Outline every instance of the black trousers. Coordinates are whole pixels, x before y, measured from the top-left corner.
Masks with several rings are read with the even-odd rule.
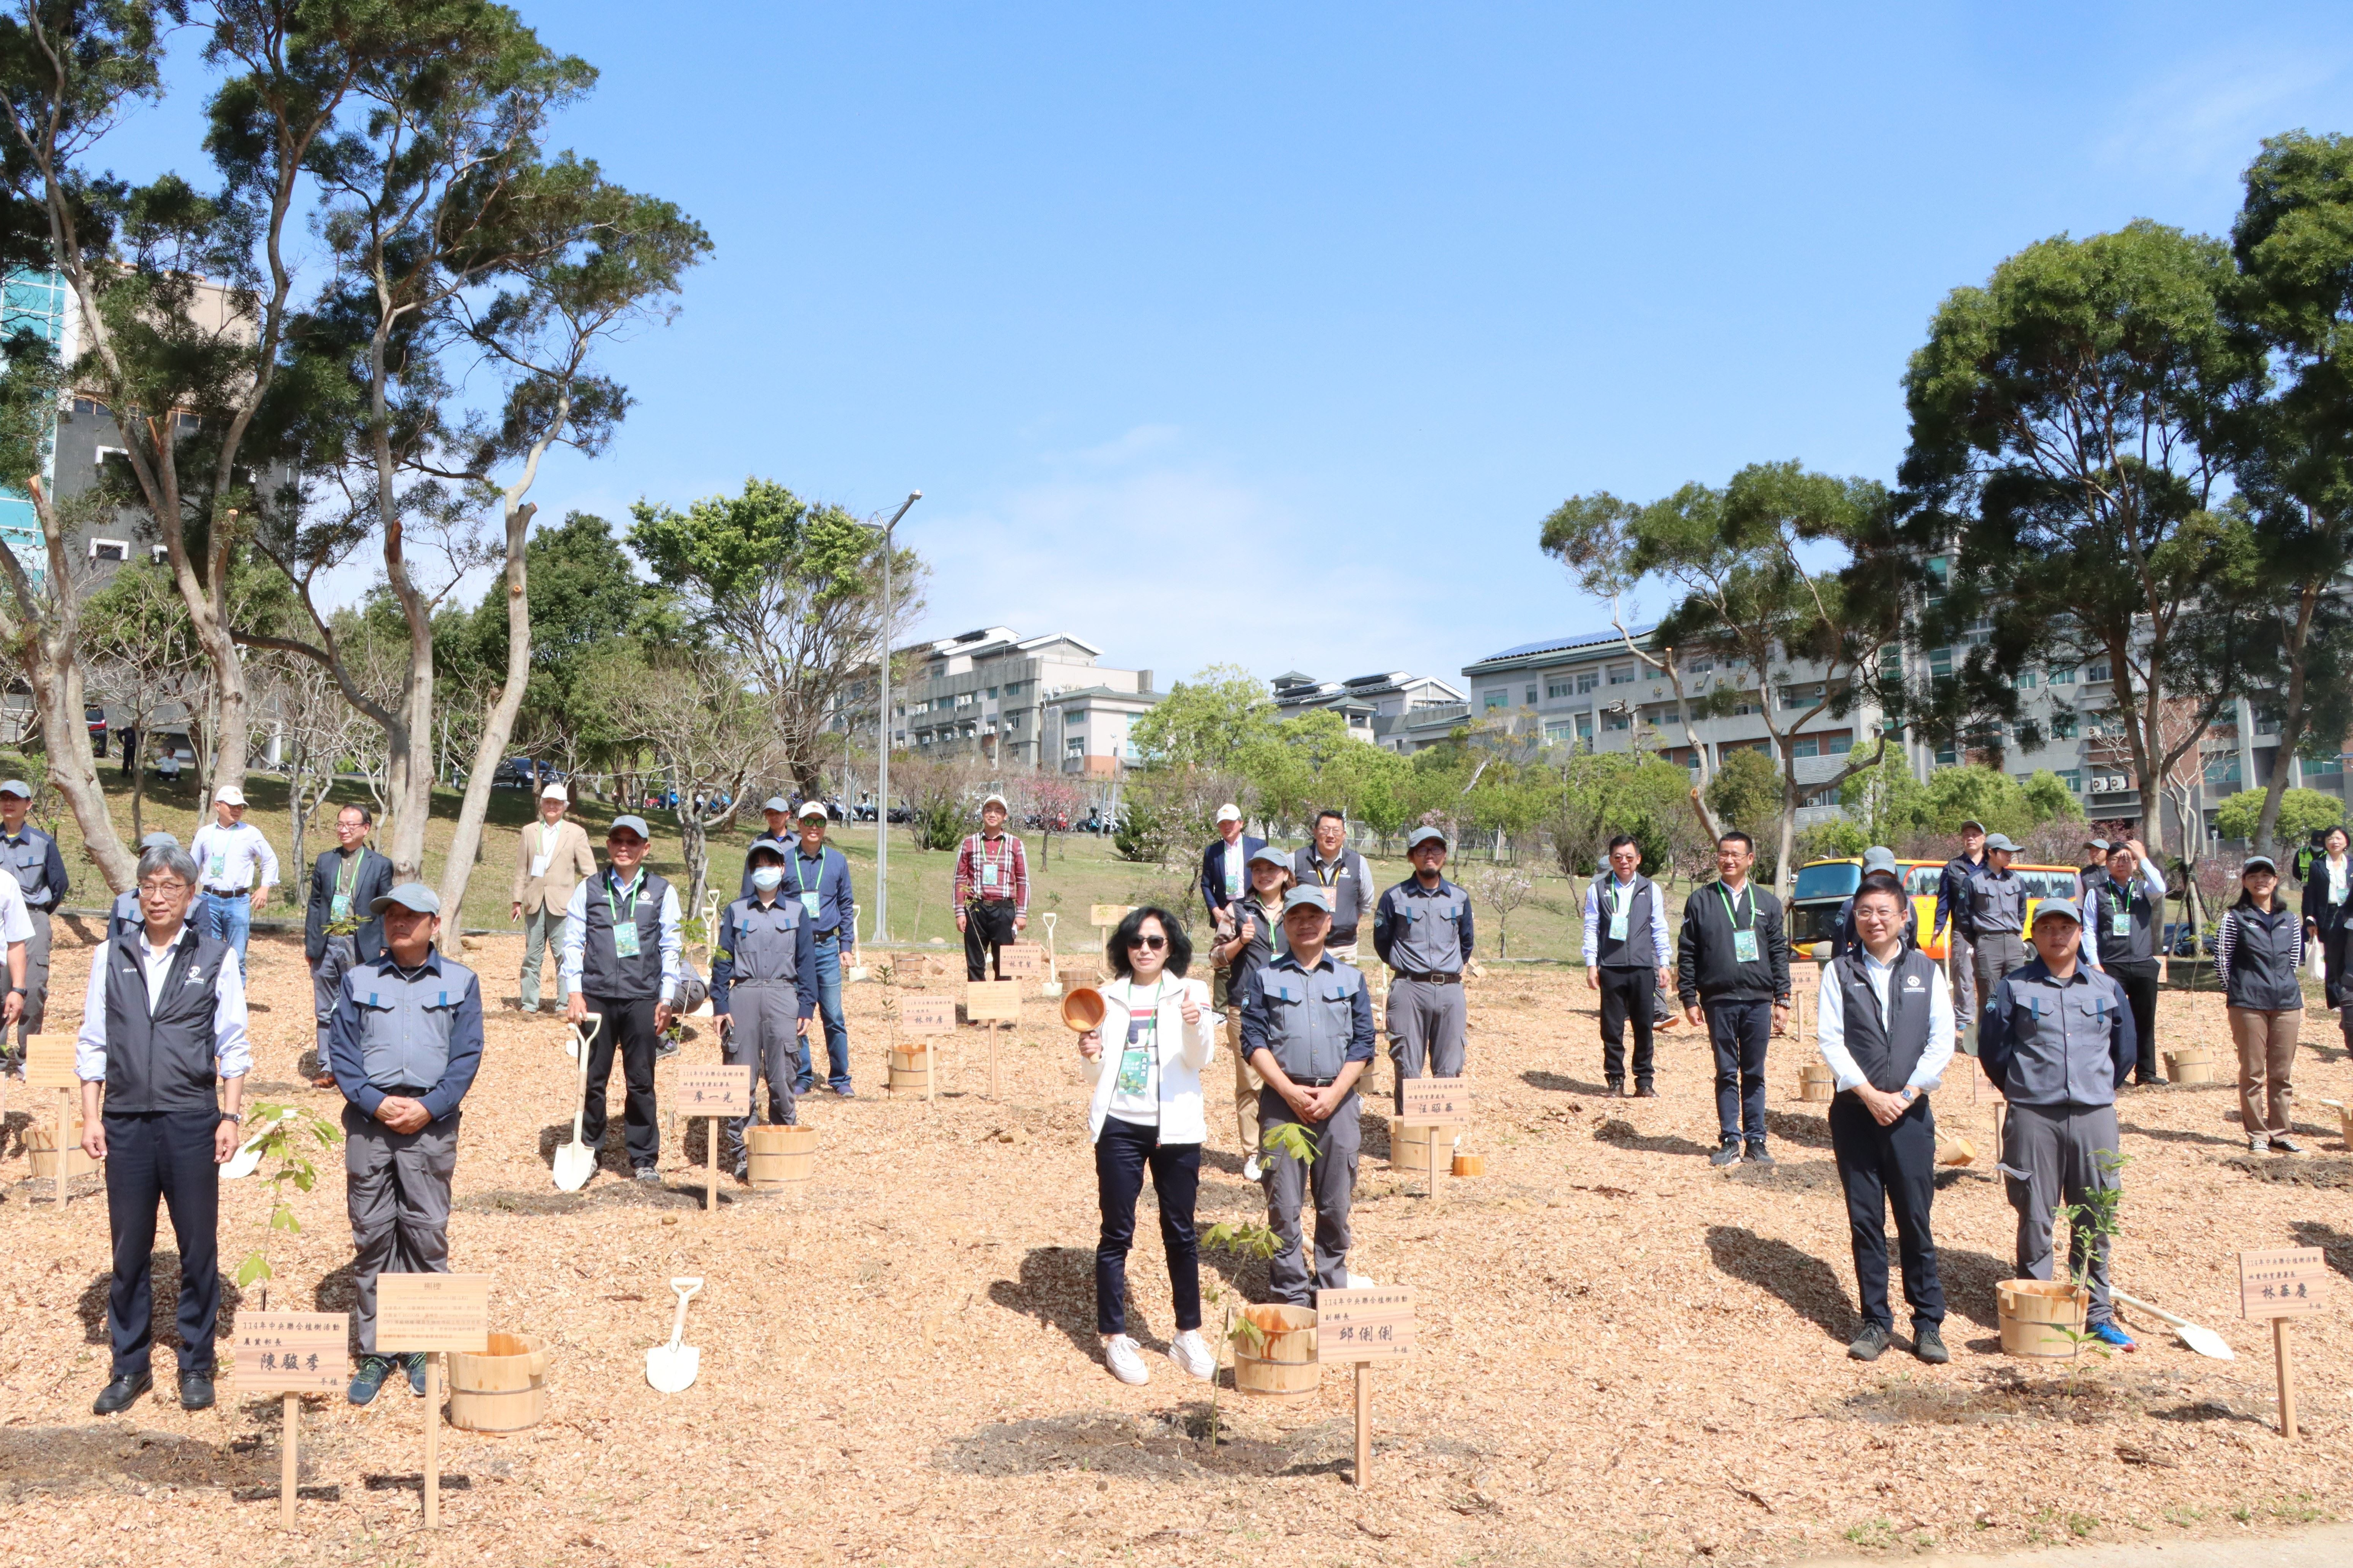
[[[1652,968],[1599,967],[1600,1026],[1605,1080],[1613,1088],[1622,1085],[1626,1076],[1624,1033],[1630,1020],[1633,1030],[1633,1071],[1638,1087],[1651,1085],[1654,1078],[1653,1022],[1655,972]]]
[[[1715,1067],[1715,1091],[1722,1139],[1740,1138],[1761,1147],[1767,1138],[1765,1063],[1772,1028],[1771,1004],[1766,1000],[1722,1000],[1703,1002],[1703,1015],[1709,1029]]]
[[[2340,1013],[2340,1026],[2348,1048],[2353,1048],[2353,919],[2341,919],[2334,928],[2323,928],[2319,937],[2324,963],[2326,1002],[2330,1010]]]
[[[214,1155],[217,1110],[178,1112],[102,1114],[107,1144],[106,1187],[114,1257],[109,1304],[112,1376],[135,1376],[150,1370],[153,1310],[152,1258],[156,1235],[158,1201],[169,1210],[180,1259],[181,1277],[177,1311],[181,1372],[210,1371],[220,1302],[217,1248],[219,1166]]]
[[[659,1142],[655,1089],[655,1054],[658,1037],[654,1020],[658,999],[604,998],[585,996],[587,1010],[602,1015],[599,1027],[590,1045],[582,1137],[591,1151],[599,1148],[607,1124],[607,1092],[617,1049],[622,1061],[626,1086],[625,1143],[632,1168],[652,1167],[659,1163]]]
[[[2158,992],[2158,967],[2155,960],[2113,963],[2106,966],[2107,972],[2122,987],[2134,1020],[2137,1037],[2136,1079],[2144,1084],[2160,1081],[2156,1037],[2156,1016]]]
[[[964,933],[968,981],[990,979],[989,967],[994,961],[997,978],[1001,978],[1001,948],[1018,940],[1014,927],[1015,907],[1011,899],[991,900],[976,899],[965,906],[966,921]]]
[[[1898,1235],[1905,1294],[1915,1326],[1942,1324],[1945,1305],[1930,1222],[1934,1185],[1936,1131],[1928,1100],[1921,1097],[1894,1123],[1883,1128],[1852,1091],[1836,1094],[1828,1115],[1838,1171],[1845,1195],[1862,1317],[1868,1322],[1893,1330],[1888,1289],[1887,1208],[1893,1207]]]
[[[1136,1207],[1148,1165],[1157,1202],[1161,1235],[1170,1275],[1177,1332],[1201,1327],[1197,1237],[1194,1223],[1202,1145],[1159,1143],[1157,1129],[1107,1117],[1094,1150],[1102,1224],[1094,1269],[1100,1333],[1125,1333],[1126,1259],[1133,1242]]]

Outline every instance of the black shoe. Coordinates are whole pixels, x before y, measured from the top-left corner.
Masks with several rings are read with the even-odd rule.
[[[424,1352],[411,1352],[402,1358],[414,1397],[424,1397],[427,1391],[427,1358]]]
[[[1657,1098],[1657,1091],[1651,1083],[1645,1082],[1638,1085],[1635,1093],[1635,1098]]]
[[[1748,1163],[1770,1169],[1777,1165],[1777,1162],[1767,1150],[1766,1143],[1761,1139],[1746,1142],[1744,1158]]]
[[[1913,1353],[1922,1362],[1932,1364],[1944,1364],[1949,1362],[1950,1356],[1936,1325],[1915,1323]]]
[[[215,1404],[215,1392],[212,1372],[209,1368],[202,1370],[187,1370],[180,1373],[178,1380],[180,1403],[184,1410],[193,1411],[209,1408]]]
[[[1607,1079],[1607,1093],[1609,1098],[1624,1098],[1625,1084],[1622,1079]]]
[[[1852,1359],[1864,1362],[1875,1361],[1890,1344],[1892,1337],[1890,1330],[1874,1323],[1866,1323],[1848,1348],[1848,1354]]]
[[[358,1358],[353,1378],[347,1389],[347,1400],[353,1405],[365,1405],[371,1403],[392,1370],[393,1363],[389,1357],[373,1354],[364,1354]]]
[[[1709,1156],[1711,1165],[1718,1167],[1726,1167],[1737,1163],[1741,1157],[1741,1143],[1738,1138],[1727,1138],[1723,1140],[1719,1149]]]
[[[2160,1089],[2168,1086],[2168,1080],[2161,1078],[2136,1078],[2135,1087],[2144,1089]]]
[[[102,1391],[93,1404],[93,1413],[100,1415],[116,1414],[125,1409],[152,1388],[152,1374],[143,1371],[134,1375],[117,1375]]]

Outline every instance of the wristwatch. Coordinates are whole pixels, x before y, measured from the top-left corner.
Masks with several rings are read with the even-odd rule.
[[[241,1113],[237,1111],[222,1110],[218,1113],[223,1121],[241,1124],[242,1119]]]

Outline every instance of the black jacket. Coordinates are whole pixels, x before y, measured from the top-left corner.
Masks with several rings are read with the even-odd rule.
[[[2324,937],[2332,937],[2353,910],[2353,886],[2348,886],[2347,902],[2332,905],[2328,900],[2329,890],[2327,860],[2324,853],[2315,852],[2309,872],[2304,879],[2301,913],[2304,920],[2314,924]],[[2348,858],[2348,883],[2353,883],[2353,858]]]
[[[1701,885],[1688,897],[1678,947],[1678,991],[1683,1003],[1725,1000],[1763,1000],[1787,1005],[1791,995],[1789,960],[1782,908],[1776,897],[1751,882],[1731,901],[1740,912],[1744,930],[1752,923],[1757,937],[1757,960],[1748,963],[1736,962],[1734,927],[1725,911],[1725,897],[1718,881]]]
[[[364,848],[353,887],[352,911],[362,922],[355,935],[358,957],[363,963],[377,961],[385,952],[382,918],[368,912],[374,900],[389,892],[394,885],[394,866],[388,858],[372,848]],[[344,859],[339,848],[322,853],[314,863],[305,911],[306,955],[314,965],[324,954],[332,899]]]

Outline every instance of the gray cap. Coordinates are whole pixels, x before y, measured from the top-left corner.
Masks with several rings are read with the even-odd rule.
[[[161,831],[147,834],[139,840],[138,848],[142,851],[156,848],[176,848],[180,847],[175,836]]]
[[[1271,846],[1264,846],[1249,857],[1249,864],[1255,865],[1262,863],[1271,864],[1286,870],[1292,868],[1292,858],[1283,851]]]
[[[1959,830],[1964,833],[1973,831],[1983,833],[1985,829],[1983,824],[1976,819],[1972,818],[1964,820],[1960,825]]]
[[[2037,925],[2045,918],[2055,915],[2063,917],[2080,926],[2083,922],[2079,908],[2073,900],[2065,898],[2042,900],[2036,909],[2034,921]]]
[[[2105,838],[2096,837],[2085,840],[2086,847],[2105,852],[2111,847],[2110,841]]]
[[[1989,852],[1997,850],[2016,853],[2019,847],[2006,835],[1996,833],[1988,836],[1983,846]]]
[[[1284,895],[1283,912],[1286,916],[1292,910],[1301,907],[1312,907],[1329,915],[1331,906],[1327,893],[1320,885],[1307,884],[1293,888]]]
[[[1896,860],[1893,851],[1886,847],[1873,846],[1865,850],[1862,858],[1862,869],[1866,874],[1875,871],[1894,872],[1896,868]]]
[[[390,907],[396,905],[419,913],[437,914],[440,911],[440,901],[436,891],[420,883],[409,882],[394,887],[389,892],[372,900],[370,906],[371,913],[381,915]]]
[[[779,864],[783,864],[788,856],[785,842],[776,837],[764,835],[753,840],[747,850],[747,860],[764,851],[770,853],[776,857]]]
[[[783,815],[789,815],[792,808],[786,798],[780,795],[773,795],[764,802],[760,809],[765,813],[774,813]]]
[[[1407,847],[1409,852],[1425,842],[1435,841],[1444,846],[1448,841],[1443,830],[1434,826],[1423,826],[1413,830],[1408,837]]]
[[[2259,868],[2271,870],[2276,874],[2277,868],[2276,863],[2270,857],[2262,855],[2253,855],[2247,858],[2242,867],[2242,877]]]
[[[34,793],[32,787],[23,780],[11,778],[5,781],[0,781],[0,795],[16,795],[30,800]]]
[[[608,837],[613,834],[625,830],[632,831],[641,838],[649,842],[651,836],[649,826],[643,818],[635,815],[621,815],[614,819],[608,830]]]

